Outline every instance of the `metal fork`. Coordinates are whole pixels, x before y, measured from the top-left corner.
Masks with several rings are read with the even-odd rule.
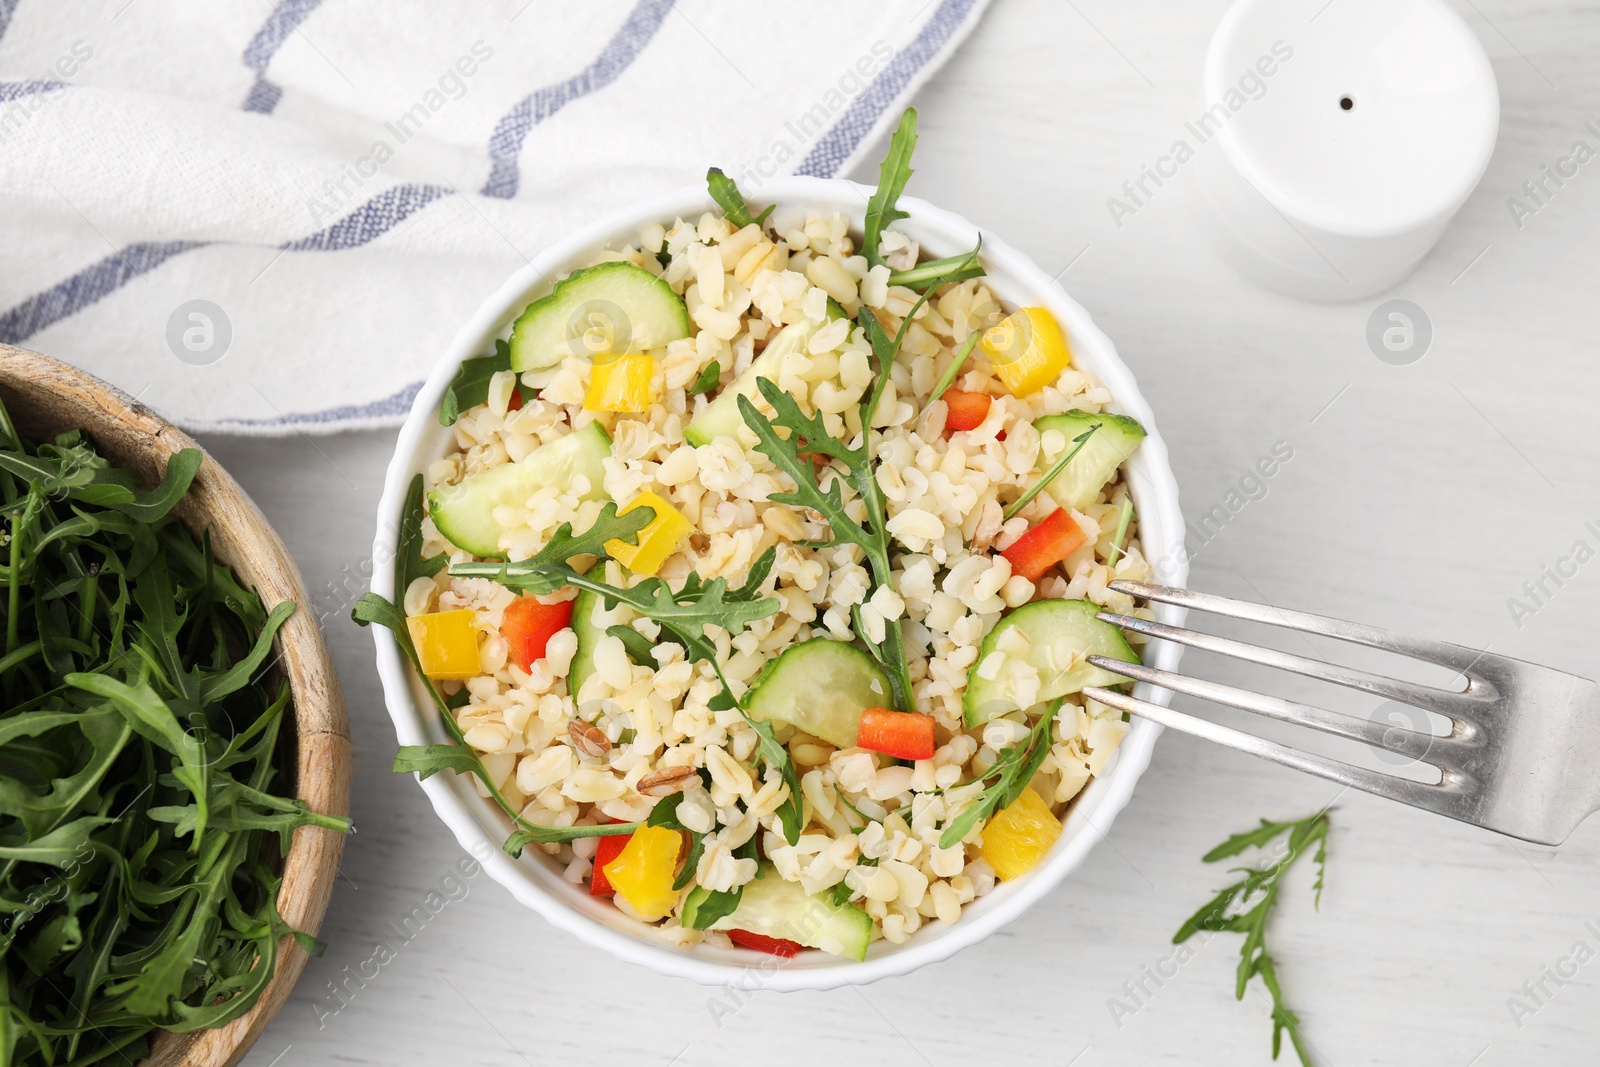
[[[1118,580],[1110,587],[1133,597],[1334,638],[1445,666],[1466,678],[1464,689],[1452,690],[1400,680],[1168,624],[1102,611],[1098,618],[1128,630],[1359,690],[1443,715],[1452,722],[1449,734],[1437,736],[1137,664],[1090,655],[1094,665],[1125,677],[1395,752],[1438,768],[1442,780],[1428,784],[1318,756],[1105,688],[1085,688],[1085,694],[1104,704],[1178,730],[1352,787],[1527,841],[1559,845],[1590,814],[1600,809],[1600,687],[1593,681],[1545,667],[1449,643],[1416,638],[1376,627],[1143,582]]]

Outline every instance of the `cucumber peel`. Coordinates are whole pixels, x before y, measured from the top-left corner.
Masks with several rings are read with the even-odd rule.
[[[442,486],[428,493],[429,514],[439,530],[451,543],[483,559],[500,555],[499,539],[503,529],[493,516],[494,509],[504,506],[522,507],[537,490],[551,485],[565,492],[579,473],[588,479],[589,487],[583,499],[603,499],[604,459],[611,454],[611,439],[597,421],[537,448],[518,462],[506,463],[468,476],[454,485]]]
[[[766,664],[749,689],[744,702],[746,712],[753,720],[785,722],[838,748],[855,747],[861,712],[870,707],[892,707],[892,693],[888,678],[871,656],[853,645],[820,636],[794,645]]]
[[[713,930],[740,930],[786,940],[858,961],[864,960],[871,937],[873,923],[869,914],[857,905],[837,903],[825,896],[807,894],[800,884],[783,879],[770,863],[763,862],[758,869],[757,877],[743,886],[737,906],[731,913],[718,919],[708,927]],[[700,902],[711,898],[712,891],[697,887],[686,900],[682,916],[683,925],[691,926]]]
[[[514,324],[510,341],[510,368],[518,373],[551,367],[572,355],[585,358],[653,349],[690,335],[690,322],[685,303],[664,280],[631,263],[615,261],[573,271],[547,295],[530,303]]]
[[[1059,415],[1045,416],[1034,421],[1033,426],[1042,435],[1051,429],[1063,435],[1069,449],[1076,438],[1095,424],[1100,428],[1083,443],[1082,451],[1044,488],[1059,506],[1080,510],[1093,503],[1100,492],[1116,475],[1118,469],[1137,449],[1146,434],[1144,428],[1131,417],[1104,412],[1092,413],[1074,410]],[[1038,465],[1042,469],[1048,468],[1061,453],[1047,455],[1042,445]]]
[[[970,669],[963,701],[964,722],[973,728],[1020,708],[1004,661],[994,679],[985,679],[979,674],[1008,631],[1017,630],[1027,641],[1027,653],[1021,657],[1036,669],[1041,681],[1036,701],[1041,702],[1076,693],[1089,686],[1108,687],[1127,683],[1127,679],[1088,663],[1083,657],[1092,654],[1128,662],[1140,662],[1118,628],[1095,617],[1102,608],[1086,600],[1040,600],[1025,605],[1008,614],[983,640],[977,660]]]
[[[742,395],[757,403],[762,401],[758,385],[760,378],[776,381],[783,360],[793,353],[804,352],[812,337],[826,322],[845,317],[844,309],[830,298],[826,317],[823,322],[806,319],[785,326],[774,335],[745,371],[723,388],[713,400],[689,421],[684,432],[686,440],[697,447],[705,445],[720,436],[738,437],[745,424],[738,408],[738,397]]]

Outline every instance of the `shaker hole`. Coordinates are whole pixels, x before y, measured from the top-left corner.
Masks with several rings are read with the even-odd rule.
[[[1345,111],[1349,111],[1353,109],[1354,105],[1354,100],[1347,95],[1340,98],[1339,103],[1340,108]]]

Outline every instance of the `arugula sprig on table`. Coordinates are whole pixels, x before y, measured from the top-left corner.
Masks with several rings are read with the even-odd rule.
[[[34,446],[23,441],[0,404],[0,608],[5,622],[0,672],[5,698],[0,715],[0,1064],[132,1062],[147,1055],[153,1030],[191,1031],[223,1025],[250,1010],[275,973],[279,941],[288,933],[314,952],[318,943],[289,929],[277,909],[278,861],[300,826],[347,830],[347,819],[309,811],[302,800],[282,795],[280,730],[291,692],[269,663],[274,637],[296,608],[292,601],[268,607],[171,515],[206,460],[191,448],[170,457],[159,485],[145,490],[138,474],[112,466],[78,430]]]
[[[1055,720],[1063,701],[1058,697],[1049,703],[1024,740],[1001,751],[996,761],[975,780],[988,783],[976,799],[944,827],[939,843],[941,848],[955,847],[979,824],[985,822],[991,815],[1015,802],[1037,773],[1050,749],[1050,727]]]
[[[1232,836],[1202,857],[1208,864],[1239,855],[1249,848],[1263,849],[1284,834],[1288,834],[1284,852],[1274,863],[1232,869],[1244,877],[1225,888],[1180,926],[1172,943],[1181,944],[1200,931],[1244,933],[1236,984],[1236,999],[1242,1000],[1250,979],[1259,975],[1271,998],[1273,1027],[1272,1056],[1277,1060],[1285,1030],[1303,1067],[1312,1067],[1311,1053],[1300,1032],[1298,1016],[1287,1007],[1271,956],[1265,946],[1266,922],[1278,897],[1282,876],[1315,845],[1313,860],[1318,868],[1313,887],[1315,902],[1319,907],[1325,879],[1327,838],[1329,823],[1326,809],[1304,818],[1285,823],[1262,819],[1259,827]]]

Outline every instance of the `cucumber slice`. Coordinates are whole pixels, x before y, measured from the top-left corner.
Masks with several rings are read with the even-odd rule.
[[[807,319],[786,326],[775,335],[741,375],[729,384],[698,414],[685,427],[685,440],[698,447],[707,444],[719,436],[737,437],[745,425],[738,407],[737,397],[744,394],[758,404],[762,403],[757,382],[761,378],[775,380],[782,360],[792,353],[804,350],[815,332],[827,321],[845,317],[842,307],[830,298],[824,323],[820,323]]]
[[[1108,687],[1125,683],[1127,679],[1084,662],[1081,656],[1094,654],[1127,662],[1140,662],[1118,628],[1095,618],[1100,607],[1086,600],[1043,600],[1027,604],[1010,613],[984,638],[977,662],[970,668],[964,699],[964,719],[969,728],[1020,708],[1003,665],[994,681],[979,677],[980,669],[1008,631],[1016,630],[1030,642],[1024,659],[1038,671],[1041,685],[1037,698],[1040,702],[1075,693],[1089,686]],[[1078,665],[1063,669],[1077,654]]]
[[[1091,504],[1104,486],[1115,476],[1118,469],[1136,450],[1145,436],[1145,429],[1133,418],[1109,413],[1093,414],[1081,411],[1072,411],[1060,415],[1046,416],[1035,420],[1033,425],[1041,434],[1052,429],[1064,435],[1065,449],[1047,454],[1042,446],[1038,464],[1043,471],[1073,447],[1072,441],[1096,423],[1100,427],[1061,473],[1046,488],[1050,495],[1060,506],[1080,510]]]
[[[496,506],[522,506],[537,489],[553,486],[565,492],[577,474],[587,477],[590,488],[584,499],[603,498],[604,459],[611,454],[611,439],[597,421],[536,449],[518,462],[505,464],[468,476],[455,485],[439,487],[428,494],[429,513],[441,533],[453,544],[479,557],[494,557],[500,554],[499,539],[503,529],[492,515]]]
[[[594,671],[594,649],[599,639],[605,635],[605,627],[596,624],[593,619],[596,609],[600,608],[602,599],[599,594],[583,588],[575,599],[570,624],[578,641],[567,678],[568,693],[575,702],[584,682]],[[585,576],[593,580],[604,581],[606,562],[602,559],[593,565]]]
[[[716,398],[690,420],[684,431],[685,438],[691,445],[702,446],[721,436],[738,437],[739,432],[745,425],[738,407],[737,397],[743,395],[751,398],[753,402],[761,403],[757,382],[762,378],[775,380],[782,360],[792,353],[802,351],[821,324],[806,319],[782,328],[740,376],[723,388]]]
[[[669,284],[640,267],[624,262],[609,262],[572,272],[544,297],[529,304],[514,324],[510,342],[510,368],[517,372],[552,367],[572,354],[590,358],[603,353],[589,346],[596,328],[610,340],[603,350],[615,353],[649,350],[690,335],[690,320],[684,303]]]
[[[745,709],[753,719],[788,723],[839,748],[855,747],[861,712],[869,707],[890,707],[891,691],[887,676],[867,653],[847,643],[827,638],[813,638],[789,648],[765,666],[746,696]]]
[[[770,863],[761,863],[756,878],[743,887],[738,905],[732,913],[719,919],[709,927],[714,930],[743,930],[769,937],[786,939],[836,955],[861,961],[865,959],[872,932],[872,920],[866,911],[852,904],[837,904],[825,897],[808,895],[798,883],[784,880]],[[685,926],[691,925],[693,910],[710,892],[697,887],[685,901],[682,920]]]

